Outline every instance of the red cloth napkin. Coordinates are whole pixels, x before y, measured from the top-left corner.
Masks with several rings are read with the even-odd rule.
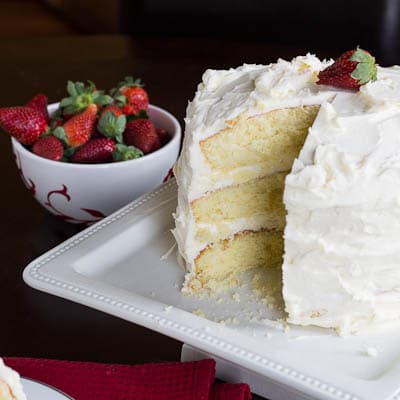
[[[54,386],[77,400],[251,400],[249,387],[245,384],[214,384],[215,366],[215,361],[210,359],[192,362],[181,362],[137,365],[133,366],[104,364],[89,362],[78,362],[25,358],[4,358],[5,363],[16,370],[23,376]]]

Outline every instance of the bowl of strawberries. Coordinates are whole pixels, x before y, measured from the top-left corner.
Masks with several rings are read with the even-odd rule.
[[[93,82],[67,82],[67,96],[58,103],[48,105],[46,95],[38,94],[23,106],[0,108],[0,128],[11,136],[12,146],[18,171],[24,183],[38,202],[50,212],[71,223],[92,223],[110,214],[139,196],[153,189],[171,176],[171,169],[179,154],[181,138],[181,128],[176,118],[164,109],[149,104],[149,97],[140,80],[127,77],[108,93],[97,89]]]

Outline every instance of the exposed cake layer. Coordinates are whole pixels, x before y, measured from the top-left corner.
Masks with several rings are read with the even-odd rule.
[[[222,239],[240,231],[249,229],[258,230],[264,228],[270,229],[283,230],[285,223],[285,216],[286,212],[282,200],[284,183],[286,172],[281,172],[244,183],[223,188],[206,194],[191,203],[191,208],[196,224],[196,238],[200,241],[207,242]]]
[[[207,163],[213,171],[225,176],[236,169],[243,167],[257,166],[261,174],[266,175],[278,171],[290,171],[294,159],[299,153],[308,132],[308,128],[312,125],[318,111],[319,105],[312,106],[296,107],[279,109],[251,117],[241,116],[232,121],[228,121],[229,126],[216,134],[200,142],[201,150]]]
[[[378,69],[378,80],[367,84],[361,88],[360,92],[344,93],[322,106],[301,153],[286,181],[284,200],[288,211],[285,233],[285,254],[283,268],[284,287],[283,294],[290,321],[297,324],[333,327],[344,333],[354,332],[376,322],[391,321],[400,319],[400,243],[396,238],[400,237],[400,75],[399,69]]]
[[[196,291],[205,288],[215,290],[220,290],[222,281],[229,285],[230,279],[234,278],[237,273],[245,271],[249,269],[258,267],[263,268],[273,268],[280,267],[282,261],[283,243],[282,232],[278,231],[267,231],[263,230],[258,232],[248,231],[244,231],[235,235],[229,239],[223,240],[205,248],[200,253],[196,258],[196,273],[188,276],[187,281],[186,288],[192,291]]]

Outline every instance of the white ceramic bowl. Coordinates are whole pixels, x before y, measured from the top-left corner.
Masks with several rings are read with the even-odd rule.
[[[176,118],[168,112],[158,107],[149,105],[149,116],[156,126],[163,128],[172,136],[171,140],[163,147],[138,159],[119,162],[99,164],[76,164],[53,161],[38,156],[26,149],[16,140],[12,137],[12,145],[19,173],[24,183],[38,202],[44,206],[47,210],[69,222],[76,223],[89,223],[94,222],[110,214],[136,198],[160,185],[177,159],[179,153],[181,137],[181,128]],[[58,103],[49,105],[49,114],[57,109]]]

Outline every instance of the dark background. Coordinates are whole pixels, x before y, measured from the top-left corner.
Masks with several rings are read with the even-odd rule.
[[[198,1],[180,0],[10,0],[0,0],[0,35],[14,37],[30,35],[99,34],[125,34],[137,37],[161,37],[167,41],[174,37],[203,37],[288,45],[303,48],[317,53],[321,50],[330,50],[333,57],[344,51],[358,45],[368,50],[375,55],[381,65],[400,63],[399,25],[400,9],[400,0],[371,1],[367,0],[205,0]],[[199,53],[204,50],[198,47]]]
[[[374,54],[381,65],[400,64],[399,37],[399,0],[370,1],[316,0],[244,0],[161,1],[151,0],[0,0],[0,106],[23,104],[37,92],[46,93],[52,103],[65,96],[66,80],[92,80],[102,88],[110,88],[124,76],[133,75],[144,80],[151,96],[151,102],[172,112],[182,124],[188,99],[192,98],[203,71],[208,67],[219,68],[233,67],[245,62],[270,63],[280,57],[288,59],[310,51],[322,57],[335,57],[344,51],[359,45]],[[22,270],[29,262],[79,231],[82,227],[68,224],[47,213],[23,186],[16,169],[7,135],[0,135],[0,147],[4,150],[0,158],[1,184],[0,208],[2,215],[0,228],[0,355],[126,363],[137,363],[179,360],[181,343],[158,333],[95,310],[29,288],[21,279]]]

